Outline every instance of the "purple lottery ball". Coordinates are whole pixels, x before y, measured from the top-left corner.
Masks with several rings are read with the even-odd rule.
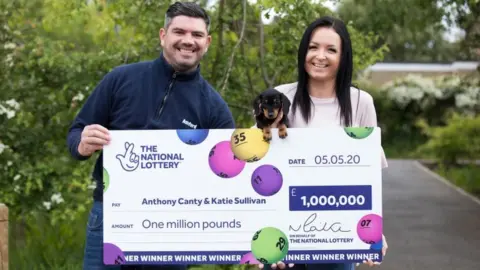
[[[125,257],[121,249],[115,245],[110,243],[104,243],[103,250],[104,264],[109,265],[114,265],[125,264]]]
[[[252,252],[249,252],[245,254],[241,257],[240,264],[255,264],[257,265],[261,263],[255,258],[255,257]]]
[[[243,170],[246,164],[246,162],[236,158],[231,148],[230,141],[223,141],[216,144],[211,150],[209,154],[209,165],[213,173],[220,177],[225,178],[232,178],[240,174]]]
[[[253,173],[251,179],[251,183],[254,190],[259,194],[263,196],[271,196],[277,193],[281,189],[283,182],[283,178],[281,173],[275,166],[269,165],[262,165],[257,168]]]

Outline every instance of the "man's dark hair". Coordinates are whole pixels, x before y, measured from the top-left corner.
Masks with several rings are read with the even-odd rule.
[[[165,18],[164,28],[168,28],[169,25],[172,19],[177,16],[185,16],[197,18],[200,18],[204,20],[207,28],[207,32],[209,32],[210,26],[210,19],[207,13],[201,6],[194,2],[176,2],[168,8],[166,13]]]

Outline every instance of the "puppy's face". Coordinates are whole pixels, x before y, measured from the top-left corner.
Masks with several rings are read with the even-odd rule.
[[[282,107],[282,97],[279,95],[266,95],[262,97],[261,101],[261,105],[262,111],[264,115],[267,119],[276,119]]]

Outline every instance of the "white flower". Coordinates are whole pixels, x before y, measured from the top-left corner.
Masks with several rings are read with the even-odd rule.
[[[11,107],[16,110],[19,110],[20,106],[20,105],[15,99],[12,99],[5,101],[5,104],[9,105]]]
[[[13,58],[13,54],[7,54],[5,58],[4,59],[5,64],[9,67],[13,67],[14,63]]]
[[[15,43],[10,42],[5,44],[4,45],[4,49],[8,50],[9,49],[15,49],[17,47]]]
[[[16,115],[16,111],[19,110],[20,106],[20,105],[16,100],[12,99],[9,100],[1,102],[0,104],[0,115],[5,114],[9,120],[10,119],[12,118]],[[1,103],[2,103],[4,104],[2,105]]]
[[[463,113],[473,114],[478,113],[480,102],[480,89],[472,86],[476,83],[472,81],[466,81],[461,77],[456,75],[452,75],[433,78],[425,77],[414,74],[410,74],[406,76],[389,82],[382,86],[380,90],[385,92],[388,98],[394,102],[398,107],[405,108],[409,103],[414,103],[424,110],[432,107],[440,100],[446,100],[454,97],[456,107]]]
[[[17,181],[22,177],[18,174],[14,176],[16,177],[13,178],[13,181]]]
[[[53,194],[51,197],[51,201],[58,204],[64,202],[64,199],[63,199],[61,194],[59,193],[55,193],[57,194]]]
[[[48,210],[52,209],[51,208],[51,202],[45,202],[47,201],[43,202],[44,207]]]
[[[79,93],[75,96],[74,96],[72,100],[75,101],[81,101],[86,97],[81,93]]]
[[[8,147],[0,142],[0,154]]]

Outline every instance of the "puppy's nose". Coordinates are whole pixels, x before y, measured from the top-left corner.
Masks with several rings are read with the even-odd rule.
[[[269,117],[273,117],[274,115],[274,113],[273,112],[269,112],[268,115]]]

